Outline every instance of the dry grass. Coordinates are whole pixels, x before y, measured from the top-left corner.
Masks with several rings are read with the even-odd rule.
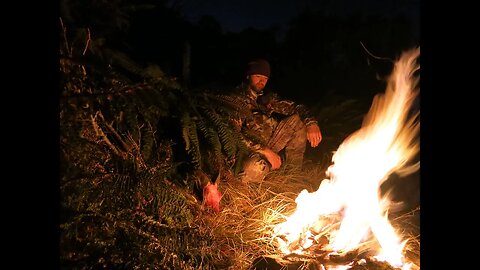
[[[247,269],[256,258],[267,255],[279,255],[272,240],[273,226],[285,221],[285,217],[291,215],[296,207],[295,199],[302,190],[306,189],[311,192],[317,190],[320,183],[324,176],[325,167],[317,165],[307,170],[301,171],[289,167],[269,173],[263,183],[242,183],[238,181],[232,181],[220,184],[220,189],[223,194],[222,203],[222,211],[214,216],[210,225],[215,234],[218,241],[231,248],[228,252],[234,256],[234,264],[231,269]]]
[[[420,225],[418,220],[420,215],[420,207],[419,207],[407,213],[403,214],[392,220],[392,224],[397,228],[401,228],[404,230],[400,232],[402,234],[403,238],[408,240],[405,246],[405,252],[407,260],[413,263],[411,270],[415,270],[420,269]]]
[[[223,194],[222,203],[222,211],[211,216],[205,225],[211,229],[220,249],[219,254],[230,257],[229,269],[248,269],[254,260],[264,256],[276,257],[281,255],[272,241],[273,228],[282,222],[293,213],[296,207],[295,199],[302,190],[306,189],[310,192],[316,191],[320,183],[325,177],[326,166],[314,165],[302,172],[291,168],[286,168],[271,172],[262,183],[242,183],[238,181],[222,182],[219,188]],[[419,269],[420,248],[419,231],[411,221],[415,213],[411,212],[396,217],[392,222],[395,227],[407,228],[402,234],[410,240],[406,243],[407,259],[415,264],[411,269]]]

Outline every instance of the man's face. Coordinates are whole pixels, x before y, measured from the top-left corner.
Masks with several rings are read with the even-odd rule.
[[[268,80],[268,77],[263,75],[258,74],[248,75],[250,87],[256,92],[261,92],[264,88]]]

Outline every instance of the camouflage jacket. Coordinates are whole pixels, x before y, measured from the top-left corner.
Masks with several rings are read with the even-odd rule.
[[[277,94],[269,92],[261,93],[256,94],[253,90],[249,89],[247,84],[243,83],[236,88],[233,95],[238,102],[243,108],[248,109],[251,113],[247,115],[232,115],[231,119],[238,131],[242,133],[245,142],[249,147],[254,152],[264,147],[269,139],[272,135],[275,128],[280,120],[293,114],[298,113],[306,126],[313,124],[318,124],[316,120],[310,115],[306,107],[289,100],[281,99]]]

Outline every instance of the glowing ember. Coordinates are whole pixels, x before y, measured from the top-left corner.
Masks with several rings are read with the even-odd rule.
[[[373,236],[378,240],[375,259],[386,262],[395,267],[409,269],[412,264],[404,262],[403,249],[406,243],[397,233],[388,220],[389,198],[380,196],[379,187],[391,173],[401,170],[411,173],[419,168],[418,164],[407,166],[407,162],[419,152],[418,136],[419,128],[418,113],[409,117],[411,106],[418,93],[417,81],[413,73],[420,68],[417,62],[421,50],[417,48],[403,54],[395,64],[393,72],[390,76],[385,94],[376,96],[368,113],[365,118],[361,129],[350,135],[340,146],[332,158],[333,163],[326,172],[330,179],[324,179],[316,192],[309,193],[304,189],[296,199],[297,207],[294,213],[274,229],[274,235],[281,252],[285,254],[297,253],[302,254],[317,241],[320,235],[328,235],[329,242],[326,249],[339,253],[344,253],[352,250],[371,245],[367,240]],[[344,266],[336,269],[349,269],[349,265]]]

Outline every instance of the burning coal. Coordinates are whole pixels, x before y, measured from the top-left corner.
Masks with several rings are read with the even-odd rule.
[[[412,165],[407,164],[419,151],[419,113],[410,115],[412,104],[419,93],[418,78],[415,73],[419,69],[418,58],[421,50],[417,48],[403,53],[397,61],[389,78],[385,93],[375,97],[360,129],[351,135],[339,146],[332,159],[332,164],[327,171],[328,178],[322,181],[317,191],[310,193],[303,189],[296,199],[297,207],[294,213],[274,228],[274,238],[280,251],[287,256],[305,254],[312,251],[311,247],[323,242],[322,250],[345,257],[344,255],[359,249],[366,250],[379,262],[385,262],[397,268],[410,269],[412,264],[405,261],[403,251],[406,242],[389,221],[388,212],[392,205],[389,197],[380,193],[380,186],[393,172],[409,174],[419,169],[419,163]],[[353,261],[337,267],[335,269],[351,269]]]

